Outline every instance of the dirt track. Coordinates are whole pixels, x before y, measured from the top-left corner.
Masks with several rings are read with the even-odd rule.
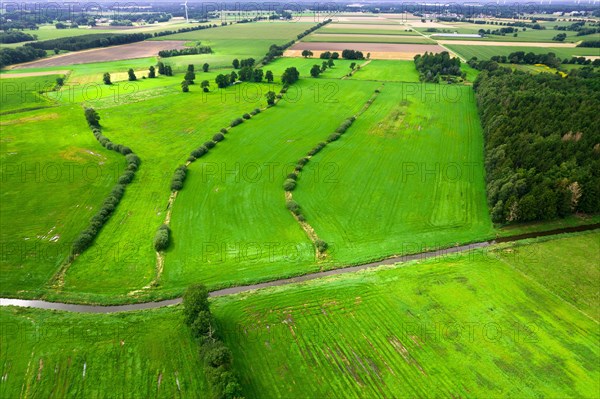
[[[160,50],[179,49],[185,48],[184,41],[145,41],[116,46],[80,51],[34,61],[14,66],[13,69],[18,69],[40,67],[67,66],[77,64],[123,60],[126,59],[143,58],[157,55]]]

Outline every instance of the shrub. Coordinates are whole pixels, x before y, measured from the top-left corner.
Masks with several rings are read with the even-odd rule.
[[[218,142],[222,141],[225,138],[223,134],[222,133],[218,133],[213,136],[213,141]]]
[[[331,142],[335,141],[341,137],[341,134],[337,133],[334,133],[329,136],[327,141],[330,142]]]
[[[247,120],[251,118],[251,116],[247,113],[246,112],[243,116],[243,118]]]
[[[293,191],[296,185],[296,180],[288,178],[284,182],[283,187],[285,191]]]
[[[290,200],[286,202],[286,206],[288,210],[297,215],[300,214],[300,209],[299,205],[296,201],[292,200]]]
[[[133,171],[129,170],[127,170],[119,177],[118,182],[120,184],[126,184],[130,183],[133,179],[135,175]]]
[[[183,297],[183,308],[184,322],[190,327],[200,313],[201,311],[209,311],[208,291],[204,285],[200,284],[189,287],[186,291]]]
[[[229,131],[225,128],[223,128],[219,131],[223,134],[227,134],[228,132]]]
[[[318,239],[315,241],[315,245],[319,252],[324,252],[327,250],[328,246],[327,242],[326,242],[322,240]]]
[[[128,164],[134,164],[138,167],[141,163],[141,159],[135,154],[131,152],[125,156],[125,157]]]
[[[243,119],[241,118],[237,118],[233,120],[230,125],[232,127],[234,127],[243,123]]]
[[[155,235],[154,242],[154,247],[156,251],[161,251],[167,248],[169,244],[170,234],[170,230],[168,226],[164,224],[160,226]]]
[[[206,142],[205,142],[203,146],[209,149],[211,149],[215,147],[216,145],[216,143],[212,141],[208,141]]]
[[[289,180],[290,179],[296,180],[297,178],[297,174],[295,173],[291,173],[286,176]]]
[[[177,191],[182,189],[183,187],[183,183],[186,177],[187,172],[187,168],[185,165],[181,165],[175,170],[171,183],[171,190],[173,191]]]
[[[125,146],[120,146],[119,151],[122,155],[127,155],[132,153],[132,151],[129,147]]]
[[[298,160],[297,164],[300,165],[304,166],[305,165],[309,162],[309,158],[305,157]]]
[[[208,152],[208,148],[204,147],[206,146],[202,146],[196,149],[191,152],[191,156],[195,158],[196,159],[201,157]]]

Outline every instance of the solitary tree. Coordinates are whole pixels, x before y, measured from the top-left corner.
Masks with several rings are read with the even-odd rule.
[[[136,81],[137,79],[136,74],[135,76],[134,70],[130,68],[128,71],[128,80],[131,81]]]
[[[210,84],[208,80],[203,80],[200,84],[204,92],[208,92]]]
[[[302,56],[306,58],[308,57],[312,57],[313,54],[312,51],[308,50],[303,50],[301,54]]]
[[[273,81],[273,75],[272,71],[268,70],[265,74],[265,78],[269,83]]]
[[[271,91],[270,91],[266,93],[267,104],[270,105],[274,105],[275,103],[275,99],[276,97],[275,92]]]
[[[262,69],[255,69],[253,73],[253,78],[251,79],[255,82],[262,82],[263,77],[263,73]]]
[[[189,64],[187,68],[187,72],[188,71],[194,72],[194,66],[193,64]]]
[[[282,76],[281,80],[284,85],[290,85],[296,82],[299,78],[299,74],[298,70],[294,67],[290,67],[285,70],[285,71]]]
[[[185,75],[184,79],[189,83],[187,84],[193,84],[194,82],[195,77],[195,73],[192,71],[190,71],[189,68]]]
[[[202,69],[203,67],[203,72],[208,72],[209,68],[209,64],[208,63],[204,63]]]
[[[165,75],[165,66],[163,62],[159,61],[157,64],[158,69],[158,73],[161,75]]]
[[[233,60],[232,64],[235,69],[239,69],[240,63],[238,59],[237,58]]]
[[[185,81],[182,81],[181,85],[183,93],[184,92],[189,92],[189,86],[188,86],[189,84],[187,80],[183,80]]]
[[[156,73],[155,68],[154,66],[150,66],[149,68],[149,72],[148,77],[150,78],[154,78],[156,77]]]
[[[60,49],[56,48],[54,48],[54,54],[58,55],[60,53]]]
[[[222,74],[219,74],[215,79],[215,81],[218,87],[221,88],[225,88],[229,84],[229,80],[227,76]]]
[[[318,65],[314,64],[310,71],[311,76],[316,78],[321,73],[321,69]]]
[[[111,77],[109,73],[107,72],[103,74],[103,80],[104,84],[109,85],[111,85],[112,84],[111,79]]]

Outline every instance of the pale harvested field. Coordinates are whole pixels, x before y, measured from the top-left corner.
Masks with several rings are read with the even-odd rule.
[[[437,40],[438,43],[444,45],[462,45],[485,46],[490,46],[529,47],[551,47],[556,48],[561,47],[568,48],[572,48],[576,47],[577,43],[553,43],[531,42],[520,42],[516,41],[504,42],[489,41],[469,40]]]
[[[333,23],[326,25],[326,29],[379,29],[383,31],[388,30],[406,30],[407,28],[406,26],[398,24],[389,25],[375,24],[362,24],[340,23]]]
[[[128,59],[143,58],[157,55],[159,50],[180,49],[184,48],[185,41],[145,41],[103,48],[80,51],[52,57],[17,65],[13,69],[40,67],[69,66],[68,65],[98,62],[114,61]]]
[[[345,49],[352,49],[361,51],[364,53],[370,53],[370,59],[379,59],[412,60],[415,55],[430,52],[438,53],[447,50],[437,45],[415,44],[368,43],[342,43],[320,42],[301,42],[296,44],[290,49],[285,51],[284,56],[291,57],[301,57],[302,51],[307,49],[312,51],[315,57],[319,57],[322,52],[329,51],[336,51],[340,52]]]
[[[65,75],[71,72],[70,70],[54,70],[52,71],[33,72],[23,73],[6,73],[0,74],[0,79],[5,78],[18,78],[31,77],[51,75]]]

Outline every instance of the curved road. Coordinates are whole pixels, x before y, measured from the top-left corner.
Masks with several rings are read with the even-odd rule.
[[[335,269],[327,271],[308,274],[290,278],[255,284],[228,288],[211,292],[209,297],[216,297],[234,294],[270,287],[280,286],[307,281],[324,277],[354,272],[375,267],[431,258],[487,247],[498,242],[513,242],[529,238],[592,230],[600,228],[600,223],[588,225],[557,229],[544,232],[530,233],[500,238],[494,241],[487,241],[447,248],[435,251],[425,252],[409,255],[392,257],[381,261]],[[150,302],[122,305],[105,306],[101,305],[81,305],[39,300],[28,300],[4,298],[0,298],[0,306],[7,306],[30,307],[42,309],[59,310],[83,313],[111,313],[159,308],[178,304],[182,302],[182,298],[178,298],[155,302]]]

